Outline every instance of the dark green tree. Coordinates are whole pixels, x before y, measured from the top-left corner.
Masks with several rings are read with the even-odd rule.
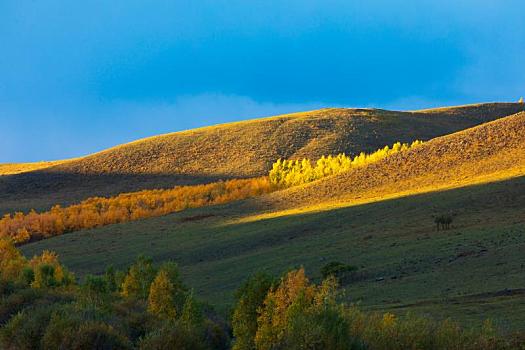
[[[255,349],[254,337],[257,331],[257,320],[258,314],[257,310],[261,307],[268,292],[276,283],[275,278],[263,273],[258,273],[247,280],[236,292],[236,305],[232,317],[232,324],[235,341],[233,349],[238,350],[248,350]]]

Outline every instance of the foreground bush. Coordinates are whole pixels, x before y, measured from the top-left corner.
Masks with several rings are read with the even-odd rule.
[[[365,349],[376,350],[427,349],[488,350],[525,349],[524,335],[502,337],[488,321],[479,329],[465,329],[449,319],[441,322],[411,315],[400,318],[392,314],[367,313],[339,301],[337,285],[333,272],[340,270],[340,264],[330,264],[329,277],[319,284],[312,283],[305,274],[304,269],[292,270],[278,280],[263,274],[256,274],[240,287],[236,295],[236,304],[232,315],[233,343],[225,321],[210,308],[200,302],[183,284],[176,264],[169,262],[157,267],[150,259],[141,256],[126,272],[109,269],[103,276],[88,276],[78,285],[52,252],[47,252],[28,261],[18,253],[12,242],[4,242],[0,251],[0,266],[13,266],[17,266],[0,277],[0,349],[196,349],[226,350],[232,347],[237,350],[315,349]],[[28,271],[41,268],[42,277],[24,278],[32,275]],[[15,259],[18,263],[11,265],[4,259]]]
[[[335,280],[333,276],[318,285],[309,282],[302,268],[286,274],[276,287],[254,283],[258,280],[253,278],[238,291],[243,295],[258,295],[254,292],[268,289],[265,298],[253,298],[253,305],[250,310],[256,309],[254,314],[244,313],[244,318],[235,318],[239,312],[246,309],[243,299],[239,298],[234,314],[233,331],[235,336],[234,349],[358,349],[391,350],[420,349],[441,350],[455,349],[467,350],[525,349],[524,335],[501,337],[487,320],[480,329],[464,329],[450,319],[438,323],[427,318],[409,315],[400,319],[392,314],[366,313],[353,306],[347,306],[338,302]],[[254,324],[255,331],[249,326]]]
[[[87,276],[82,284],[76,284],[72,276],[59,262],[56,254],[47,252],[28,261],[18,253],[12,242],[4,242],[0,251],[0,266],[7,266],[6,259],[17,259],[16,269],[10,270],[9,274],[0,276],[1,287],[0,304],[0,349],[158,349],[229,349],[230,338],[224,323],[218,315],[208,308],[205,314],[201,303],[184,287],[176,264],[168,262],[156,267],[149,258],[141,257],[124,273],[110,268],[103,276]],[[34,278],[29,280],[21,278],[28,269],[35,269]]]

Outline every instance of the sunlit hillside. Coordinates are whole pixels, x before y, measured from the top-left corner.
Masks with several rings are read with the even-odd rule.
[[[317,158],[325,154],[368,152],[398,141],[407,142],[418,139],[426,140],[466,128],[523,110],[523,105],[516,103],[491,103],[412,112],[398,112],[374,109],[340,109],[332,108],[215,126],[153,137],[112,148],[102,152],[41,169],[7,176],[0,176],[0,213],[18,210],[47,209],[56,204],[70,204],[93,196],[110,195],[150,188],[164,188],[182,184],[205,183],[223,179],[265,175],[274,161],[279,158]]]
[[[502,180],[525,175],[525,112],[505,118],[447,136],[435,138],[419,147],[392,155],[380,161],[372,163],[363,168],[359,168],[312,184],[294,188],[267,196],[265,203],[273,208],[286,208],[311,207],[313,197],[317,206],[322,207],[328,203],[359,204],[396,197]]]
[[[40,170],[52,167],[70,161],[68,160],[63,160],[59,161],[48,161],[25,163],[4,163],[0,164],[0,176],[12,175],[34,171]]]
[[[23,246],[26,255],[31,256],[47,249],[57,251],[67,265],[81,275],[91,272],[101,273],[108,264],[127,266],[139,252],[151,255],[157,262],[172,258],[179,263],[187,280],[196,293],[226,312],[232,300],[232,292],[247,276],[262,269],[275,274],[303,264],[316,278],[320,278],[320,269],[330,261],[339,261],[359,267],[355,279],[345,285],[348,300],[359,302],[364,308],[377,310],[414,311],[438,317],[453,317],[468,323],[478,323],[487,316],[502,325],[517,328],[525,324],[520,307],[524,303],[522,248],[525,244],[525,216],[525,113],[521,113],[429,141],[419,147],[392,155],[380,161],[331,177],[257,198],[225,205],[191,210],[167,216],[72,233]],[[445,213],[453,219],[450,229],[436,230],[435,218]]]

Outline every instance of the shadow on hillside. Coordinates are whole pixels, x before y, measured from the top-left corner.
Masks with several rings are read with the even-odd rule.
[[[432,278],[435,269],[454,275],[452,280],[464,277],[461,267],[467,262],[480,261],[493,269],[494,274],[508,271],[507,258],[503,255],[496,255],[497,265],[492,252],[511,252],[510,247],[523,244],[519,231],[506,229],[510,225],[514,227],[525,219],[520,216],[525,203],[525,176],[510,180],[443,191],[422,194],[319,212],[291,215],[241,223],[221,224],[231,218],[257,213],[259,209],[254,201],[240,210],[240,202],[211,207],[192,209],[163,217],[75,232],[22,246],[22,252],[29,257],[48,249],[57,252],[65,264],[80,277],[90,273],[102,274],[109,264],[124,269],[140,254],[151,256],[156,263],[168,260],[176,261],[186,275],[191,277],[197,292],[206,294],[216,301],[223,303],[224,289],[233,289],[252,274],[263,270],[277,276],[292,267],[302,266],[317,278],[320,268],[332,260],[358,264],[362,272],[360,283],[375,283],[379,277],[393,281],[411,281],[410,276],[426,273]],[[453,210],[458,214],[451,230],[437,232],[432,219],[433,214]],[[480,292],[502,289],[501,283],[492,278]],[[408,282],[407,287],[423,290],[429,286]],[[420,293],[417,299],[430,299],[426,293]],[[421,260],[408,258],[414,251]],[[472,255],[462,254],[473,249]],[[461,243],[457,248],[453,242]],[[389,292],[385,289],[385,299]]]
[[[229,222],[215,226],[211,221],[210,236],[192,249],[183,252],[169,251],[154,257],[158,261],[175,258],[185,266],[204,262],[217,261],[267,251],[271,255],[271,251],[300,241],[321,238],[328,241],[332,236],[347,235],[360,235],[363,240],[392,235],[392,239],[416,233],[423,235],[434,234],[446,235],[470,227],[493,227],[507,223],[525,222],[523,218],[508,216],[508,211],[519,210],[525,206],[525,176],[508,180],[441,191],[430,192],[352,206],[351,203],[344,207],[322,211],[286,215],[245,222]],[[228,218],[238,215],[245,217],[259,214],[269,208],[265,205],[258,205],[256,197],[246,201],[211,207],[192,209],[170,215],[165,221],[181,223],[187,222],[186,218],[195,218],[217,216]],[[437,232],[433,216],[444,213],[453,213],[455,217],[450,230]],[[205,227],[200,227],[198,231],[207,236]],[[290,255],[290,261],[300,259]],[[192,231],[195,227],[184,228]],[[221,233],[226,235],[220,239]],[[338,250],[334,247],[328,249]]]
[[[153,174],[130,174],[116,173],[106,174],[102,173],[96,174],[72,173],[44,170],[32,172],[10,175],[0,177],[0,214],[18,210],[26,211],[34,208],[38,210],[47,209],[56,204],[65,205],[76,203],[89,197],[98,196],[111,196],[126,192],[130,192],[148,189],[163,189],[181,185],[190,185],[201,184],[230,179],[230,176],[220,174],[216,175]]]

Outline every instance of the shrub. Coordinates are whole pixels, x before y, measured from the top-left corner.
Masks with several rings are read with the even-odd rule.
[[[0,331],[0,348],[4,349],[29,350],[40,348],[40,342],[43,335],[50,320],[53,310],[53,306],[47,306],[43,307],[26,309],[13,317],[7,323]]]
[[[123,350],[132,349],[132,343],[112,327],[102,322],[89,322],[87,323],[81,324],[70,344],[65,348],[74,349],[83,349],[87,350],[92,349]]]
[[[76,313],[70,311],[73,310],[66,309],[66,312],[62,310],[53,313],[41,341],[42,347],[44,349],[67,349],[72,348],[72,344],[77,336],[77,330],[82,322]]]
[[[139,349],[144,350],[170,350],[174,349],[183,350],[203,350],[211,348],[204,342],[202,337],[195,330],[195,329],[184,326],[177,322],[169,326],[166,326],[158,330],[152,332],[142,339],[139,344]]]
[[[131,341],[134,342],[143,337],[153,329],[157,329],[162,326],[162,321],[152,315],[146,311],[146,307],[143,301],[132,299],[126,299],[122,300],[117,300],[113,305],[113,314],[119,321],[119,325]]]
[[[332,277],[336,278],[339,283],[346,281],[350,277],[351,273],[356,271],[357,267],[339,262],[330,262],[321,268],[321,272],[323,279],[328,279],[326,278]]]
[[[28,289],[24,289],[15,291],[8,296],[0,300],[0,326],[7,322],[12,316],[21,311],[25,308],[31,305],[43,296],[41,292],[36,290]]]
[[[17,279],[25,267],[27,263],[26,259],[22,255],[15,247],[13,241],[9,239],[5,238],[0,238],[0,280],[9,280],[13,281]]]
[[[83,284],[80,289],[80,298],[85,305],[101,306],[109,302],[110,297],[109,290],[107,282],[105,278],[100,276],[87,275]]]

